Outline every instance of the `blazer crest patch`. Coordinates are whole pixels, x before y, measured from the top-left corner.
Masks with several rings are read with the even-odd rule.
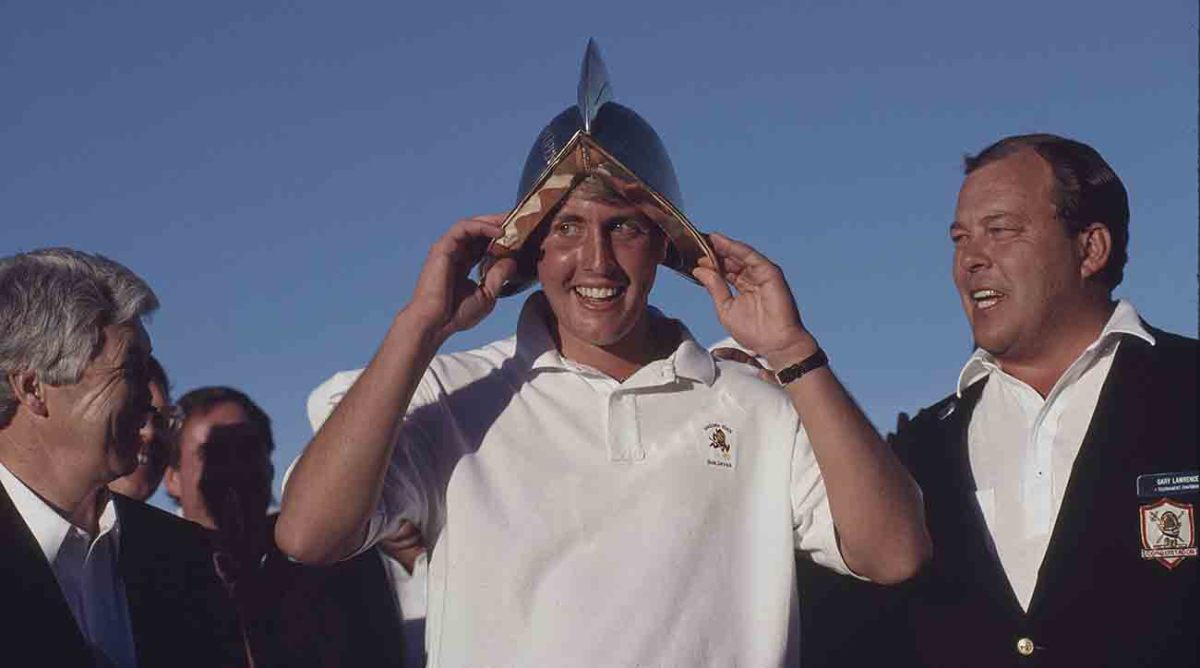
[[[1152,504],[1140,506],[1140,531],[1142,547],[1141,557],[1148,560],[1155,559],[1169,569],[1174,569],[1184,558],[1197,556],[1194,527],[1194,509],[1192,504],[1179,502],[1167,498],[1163,498]]]
[[[714,467],[731,469],[735,468],[736,460],[733,437],[733,430],[728,426],[717,423],[705,425],[704,432],[707,448],[706,464]]]

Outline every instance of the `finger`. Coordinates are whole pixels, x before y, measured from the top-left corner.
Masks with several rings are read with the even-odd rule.
[[[414,535],[419,535],[420,531],[414,523],[405,519],[401,523],[394,537],[408,537]]]
[[[729,347],[721,347],[710,351],[714,358],[737,362],[753,366],[761,370],[763,366],[756,357],[740,349]]]
[[[423,544],[423,537],[420,531],[415,525],[407,521],[403,521],[395,533],[379,541],[386,544],[389,548],[400,550],[418,546]]]
[[[730,256],[719,256],[719,266],[726,271],[735,270],[745,266],[745,262],[740,259]]]
[[[730,259],[738,260],[747,265],[754,265],[762,263],[771,263],[768,258],[749,245],[725,236],[719,233],[713,233],[709,236],[714,250],[723,260]]]
[[[493,300],[499,295],[504,285],[508,280],[516,277],[518,270],[518,264],[514,258],[501,258],[493,263],[487,270],[481,283],[483,289]]]
[[[741,271],[728,280],[739,292],[746,292],[753,291],[761,282],[749,271]]]
[[[770,371],[761,367],[757,374],[760,379],[769,384],[778,386],[780,384],[776,375]]]
[[[729,287],[718,272],[708,267],[699,266],[692,270],[692,275],[705,287],[718,311],[722,311],[727,303],[732,297]]]
[[[481,259],[491,241],[502,233],[501,227],[498,222],[481,218],[470,218],[459,221],[446,232],[434,245],[435,252],[450,256],[457,265],[469,260],[473,264]]]
[[[401,537],[398,536],[379,541],[390,551],[400,551],[423,546],[422,538],[420,534],[416,534],[411,536]]]
[[[488,215],[469,218],[458,221],[448,229],[442,238],[451,241],[456,244],[462,243],[475,238],[485,238],[490,240],[501,234],[503,218]]]

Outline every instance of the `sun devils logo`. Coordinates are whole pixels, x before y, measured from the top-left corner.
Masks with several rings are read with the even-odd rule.
[[[723,468],[734,468],[734,459],[733,444],[731,439],[732,429],[722,424],[709,424],[704,429],[708,442],[707,464]]]
[[[1193,505],[1189,504],[1179,503],[1164,498],[1153,504],[1140,507],[1141,521],[1141,538],[1142,546],[1141,555],[1143,559],[1155,559],[1169,568],[1173,568],[1185,558],[1198,556],[1195,542]]]

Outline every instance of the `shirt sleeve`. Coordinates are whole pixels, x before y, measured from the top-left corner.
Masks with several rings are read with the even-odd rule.
[[[803,557],[839,573],[863,579],[847,566],[840,551],[835,528],[829,505],[824,481],[805,430],[802,425],[797,429],[793,452],[791,479],[791,493],[793,517],[794,545]]]
[[[396,444],[386,472],[380,501],[368,523],[365,540],[348,558],[358,555],[397,532],[404,521],[412,522],[420,529],[427,544],[432,544],[441,528],[444,504],[442,499],[438,462],[430,456],[435,435],[428,432],[431,421],[420,417],[431,412],[437,412],[440,395],[437,384],[427,370],[418,385],[405,416],[399,423],[393,436]],[[336,374],[311,392],[307,405],[308,418],[315,433],[362,373],[360,369]]]

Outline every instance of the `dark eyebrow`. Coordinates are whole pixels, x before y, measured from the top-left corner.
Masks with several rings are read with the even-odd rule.
[[[986,215],[981,218],[981,222],[986,223],[1002,219],[1011,219],[1019,221],[1019,222],[1023,220],[1022,216],[1009,212],[1004,212],[1003,211]]]
[[[609,224],[621,222],[634,222],[649,227],[656,227],[658,226],[639,211],[635,210],[624,213],[611,216],[605,220],[605,224]]]

